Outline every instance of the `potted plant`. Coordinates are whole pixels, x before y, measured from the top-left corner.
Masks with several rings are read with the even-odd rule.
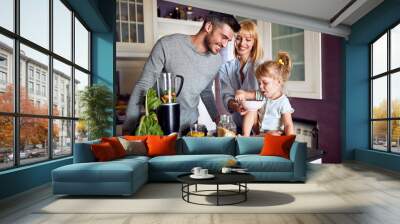
[[[112,93],[109,88],[104,85],[100,84],[96,84],[87,87],[79,93],[79,105],[81,109],[81,119],[80,124],[84,123],[87,128],[88,136],[89,140],[97,139],[103,137],[111,135],[107,130],[112,126],[112,115],[113,97]]]

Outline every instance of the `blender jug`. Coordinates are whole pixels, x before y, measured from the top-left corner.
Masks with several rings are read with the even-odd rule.
[[[161,73],[158,78],[157,81],[157,92],[162,104],[176,103],[176,98],[180,93],[182,89],[183,85],[184,79],[182,76],[173,74],[171,73]],[[180,79],[180,85],[177,92],[177,79]]]
[[[157,80],[157,88],[158,96],[162,102],[160,106],[158,107],[157,111],[157,115],[158,121],[165,135],[168,135],[175,132],[179,132],[180,126],[180,104],[176,102],[176,98],[180,93],[182,89],[184,78],[179,75],[175,75],[171,73],[161,73]],[[177,84],[176,86],[177,79],[180,79],[180,85],[177,92]]]

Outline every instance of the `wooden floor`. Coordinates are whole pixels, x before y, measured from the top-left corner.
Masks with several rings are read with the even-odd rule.
[[[247,224],[260,223],[302,223],[306,224],[319,223],[359,223],[400,224],[400,174],[391,172],[357,163],[346,163],[344,164],[309,164],[308,183],[316,183],[335,193],[346,201],[362,202],[367,205],[363,208],[361,213],[353,214],[235,214],[122,214],[37,214],[33,213],[37,208],[51,202],[54,198],[51,193],[50,186],[43,186],[31,191],[0,202],[0,223],[26,223],[30,224],[71,223],[82,223],[127,224],[131,223],[144,224],[154,224],[158,223],[167,224],[184,224],[188,223],[199,224],[216,224],[225,223],[234,224],[243,223]]]

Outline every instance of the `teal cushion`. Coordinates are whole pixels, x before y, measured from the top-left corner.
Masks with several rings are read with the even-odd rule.
[[[158,171],[167,172],[190,172],[193,167],[202,167],[214,172],[218,171],[226,164],[229,159],[236,159],[230,155],[175,155],[173,156],[161,156],[155,157],[149,160],[149,170],[152,172]]]
[[[293,165],[292,161],[282,157],[272,156],[249,155],[239,155],[235,157],[238,160],[240,167],[249,169],[248,170],[248,171],[253,172],[292,172],[293,170]]]
[[[132,160],[119,160],[104,162],[78,163],[72,164],[57,168],[52,172],[53,176],[53,181],[66,182],[128,182],[132,181],[133,174],[137,172],[142,173],[147,176],[147,173],[143,173],[145,171],[147,172],[147,165],[145,161],[130,159]]]
[[[264,142],[264,138],[262,137],[237,137],[237,144],[236,151],[236,155],[253,154],[259,154],[263,146]]]
[[[80,163],[91,162],[95,162],[96,160],[91,150],[91,145],[94,144],[98,144],[102,141],[98,140],[92,140],[94,141],[89,141],[85,142],[75,143],[74,147],[73,160],[74,163]]]
[[[182,145],[178,149],[178,154],[192,155],[205,154],[219,154],[234,155],[235,151],[235,137],[182,137]]]
[[[139,160],[145,162],[146,162],[151,158],[146,156],[128,155],[130,156],[127,156],[113,161],[126,161],[128,162],[134,160]]]

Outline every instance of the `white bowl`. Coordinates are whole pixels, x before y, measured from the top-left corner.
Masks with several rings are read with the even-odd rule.
[[[256,111],[261,108],[264,104],[264,101],[260,101],[250,100],[251,101],[246,101],[242,102],[243,107],[248,111]]]

